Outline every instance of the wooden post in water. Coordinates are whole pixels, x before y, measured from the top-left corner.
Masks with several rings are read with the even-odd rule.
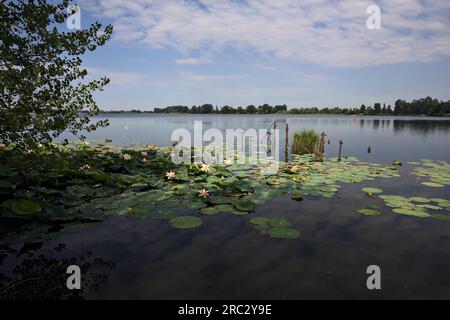
[[[342,148],[343,142],[341,139],[339,142],[340,147],[339,145],[339,152],[338,161],[341,161],[342,157]]]
[[[276,154],[275,152],[275,147],[277,146],[276,139],[277,139],[276,132],[277,125],[275,121],[273,124],[273,132],[271,134],[271,156],[275,156],[273,155],[278,154],[278,150]]]
[[[285,161],[287,164],[288,160],[288,154],[289,138],[289,127],[287,122],[286,121],[285,130]]]

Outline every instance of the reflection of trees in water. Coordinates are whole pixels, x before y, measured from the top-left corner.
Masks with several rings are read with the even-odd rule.
[[[93,257],[93,253],[89,252],[79,257],[61,258],[54,256],[60,253],[65,249],[65,244],[60,244],[44,254],[40,254],[36,256],[33,252],[41,247],[43,243],[37,243],[33,244],[26,244],[19,252],[11,247],[0,248],[0,267],[7,257],[15,255],[18,260],[11,273],[7,275],[0,273],[0,299],[30,299],[48,300],[63,299],[82,299],[85,294],[90,291],[97,291],[102,284],[106,283],[107,279],[107,275],[92,269],[114,268],[115,264],[102,259]],[[69,290],[66,286],[66,280],[71,275],[66,273],[67,269],[71,265],[79,265],[81,272],[81,290]],[[27,258],[22,258],[23,254]]]
[[[430,120],[393,120],[393,127],[394,133],[398,133],[403,131],[408,130],[421,134],[436,133],[434,132],[444,133],[448,133],[450,130],[450,121]]]

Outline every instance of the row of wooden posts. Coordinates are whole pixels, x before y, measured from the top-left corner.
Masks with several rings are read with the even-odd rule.
[[[287,122],[285,125],[285,141],[284,146],[285,162],[288,162],[289,146],[289,126]],[[324,144],[326,134],[322,131],[321,138],[321,142],[319,148],[319,152],[323,154],[324,152],[324,148],[325,148]],[[342,150],[343,142],[341,139],[339,142],[339,150],[338,161],[342,161]],[[277,123],[275,121],[273,124],[274,133],[277,127]],[[330,141],[328,141],[329,145]]]

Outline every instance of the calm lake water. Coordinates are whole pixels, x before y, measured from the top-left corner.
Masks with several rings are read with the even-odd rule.
[[[364,187],[382,187],[385,193],[450,199],[450,187],[430,188],[417,183],[415,176],[409,174],[413,166],[404,162],[427,158],[450,162],[450,118],[441,118],[301,116],[239,116],[147,115],[125,116],[111,115],[111,126],[90,135],[92,139],[110,138],[120,143],[140,142],[169,145],[170,135],[174,128],[192,128],[194,120],[203,120],[206,127],[227,128],[268,128],[275,119],[280,127],[289,124],[291,132],[308,127],[327,134],[331,144],[326,146],[327,156],[336,156],[340,139],[344,140],[344,153],[372,162],[389,163],[398,159],[405,163],[399,169],[401,177],[344,185],[332,199],[326,199],[308,196],[301,202],[292,201],[288,196],[276,198],[256,210],[256,215],[287,218],[302,234],[297,240],[276,239],[260,235],[248,221],[254,215],[240,216],[225,214],[204,217],[202,227],[189,230],[176,230],[171,228],[168,222],[149,219],[137,220],[115,217],[84,230],[60,235],[55,239],[35,243],[34,253],[20,253],[24,243],[13,243],[2,247],[0,258],[0,276],[14,277],[14,270],[26,274],[31,260],[36,259],[41,279],[51,278],[55,270],[52,266],[66,258],[82,264],[82,257],[88,255],[96,262],[87,266],[85,280],[97,284],[85,292],[84,298],[143,299],[236,299],[240,298],[285,299],[329,298],[334,299],[375,298],[450,298],[450,221],[427,219],[396,215],[379,199],[369,199],[360,189]],[[374,264],[380,266],[382,290],[369,291],[366,286],[366,267]],[[381,216],[369,217],[358,215],[357,210],[373,204],[380,206]],[[49,292],[48,282],[38,280],[33,285]],[[54,297],[59,298],[64,290],[62,283],[62,289],[55,290]],[[372,146],[372,153],[367,153],[367,146]],[[188,209],[185,214],[199,214]]]
[[[88,135],[88,139],[103,139],[110,138],[114,142],[123,144],[138,143],[150,143],[162,146],[169,146],[171,134],[176,129],[183,128],[193,132],[194,121],[202,121],[204,130],[211,128],[216,128],[223,131],[227,129],[269,129],[275,121],[279,130],[280,152],[280,157],[284,157],[284,151],[285,124],[289,124],[289,141],[293,141],[294,132],[304,129],[313,129],[319,132],[325,132],[330,143],[326,148],[327,156],[332,157],[337,156],[339,148],[338,140],[344,141],[343,150],[344,154],[356,156],[361,160],[377,162],[390,162],[397,160],[413,161],[424,158],[450,161],[450,118],[418,117],[363,117],[341,116],[257,115],[186,115],[142,114],[124,115],[110,114],[97,117],[100,119],[109,119],[111,125]],[[64,138],[74,139],[72,135],[65,135]],[[372,152],[368,155],[367,150],[370,145]]]

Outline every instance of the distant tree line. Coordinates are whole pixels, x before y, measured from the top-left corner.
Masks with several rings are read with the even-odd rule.
[[[329,108],[305,107],[288,109],[286,104],[273,106],[266,104],[261,105],[257,107],[253,105],[234,107],[226,105],[220,108],[211,104],[207,104],[189,107],[180,105],[161,108],[156,108],[152,111],[142,111],[138,110],[124,111],[107,111],[107,113],[123,113],[127,112],[138,113],[175,113],[198,114],[338,114],[351,115],[355,114],[360,115],[418,115],[439,116],[450,115],[450,101],[442,101],[427,97],[409,102],[400,99],[395,102],[394,106],[378,103],[376,103],[372,106],[368,106],[362,105],[358,108],[343,108],[337,107]]]

